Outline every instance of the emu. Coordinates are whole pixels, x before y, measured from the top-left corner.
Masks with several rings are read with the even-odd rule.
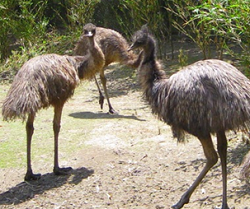
[[[33,174],[31,163],[31,142],[34,129],[33,123],[38,110],[42,108],[54,107],[53,129],[54,133],[54,167],[53,172],[57,175],[62,175],[67,173],[72,168],[60,168],[58,161],[58,137],[60,129],[61,116],[64,104],[73,94],[75,89],[79,83],[81,79],[87,79],[92,77],[93,75],[92,71],[98,67],[102,67],[104,64],[104,56],[101,50],[94,40],[95,30],[96,27],[91,23],[84,26],[84,36],[88,37],[89,54],[82,56],[72,56],[52,54],[48,54],[35,57],[27,61],[21,68],[16,75],[3,103],[2,111],[3,119],[6,120],[13,120],[20,117],[24,121],[27,116],[26,126],[27,148],[27,171],[24,179],[28,181],[39,179],[42,174]]]
[[[143,48],[143,59],[138,70],[138,79],[143,91],[143,95],[151,107],[152,113],[157,115],[159,119],[170,125],[172,129],[174,137],[178,138],[179,141],[183,141],[185,132],[189,133],[197,137],[201,143],[207,161],[205,166],[192,185],[182,196],[178,203],[171,207],[177,209],[181,208],[188,203],[193,192],[210,169],[216,164],[218,157],[211,138],[211,134],[216,134],[217,138],[217,149],[221,160],[223,187],[222,209],[229,209],[227,202],[227,139],[225,133],[228,130],[234,130],[240,128],[248,128],[250,119],[250,81],[239,71],[233,66],[226,62],[214,59],[199,61],[186,67],[168,78],[163,70],[161,65],[156,59],[156,49],[154,37],[149,33],[147,26],[143,26],[140,30],[135,33],[132,44],[128,50],[139,48]]]
[[[134,53],[126,51],[129,46],[125,38],[119,33],[113,30],[100,27],[96,27],[96,34],[95,39],[98,44],[102,50],[105,57],[105,63],[103,67],[95,70],[100,72],[100,78],[104,91],[108,104],[110,114],[118,114],[112,106],[110,101],[108,91],[106,86],[107,80],[104,73],[105,68],[110,64],[114,62],[118,62],[132,68],[136,68],[139,66],[141,57],[139,54],[138,58]],[[87,49],[86,44],[87,40],[83,33],[77,43],[74,50],[74,55],[86,55]],[[97,81],[96,77],[94,77],[99,93],[99,104],[103,110],[104,97],[101,91]]]

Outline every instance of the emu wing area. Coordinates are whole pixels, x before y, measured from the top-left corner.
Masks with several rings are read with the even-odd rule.
[[[74,62],[73,58],[67,56],[63,56],[54,54],[49,54],[35,57],[26,62],[18,72],[14,79],[11,87],[3,104],[3,116],[5,120],[10,119],[14,119],[18,117],[25,119],[26,114],[35,114],[39,108],[45,108],[51,105],[55,106],[59,104],[63,104],[66,100],[72,96],[75,88],[79,82],[76,69],[75,70]]]
[[[206,60],[197,62],[189,66],[170,77],[168,88],[168,93],[163,102],[163,107],[166,108],[165,114],[162,119],[170,125],[172,126],[173,130],[184,130],[198,137],[206,137],[209,133],[214,133],[220,130],[233,130],[239,128],[245,128],[249,126],[250,114],[250,82],[244,75],[231,65],[225,62],[217,60]]]

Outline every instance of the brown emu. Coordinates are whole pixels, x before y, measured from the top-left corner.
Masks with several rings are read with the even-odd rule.
[[[52,54],[41,55],[31,59],[23,65],[15,77],[13,82],[3,103],[2,111],[3,119],[6,120],[12,120],[16,118],[22,118],[24,121],[28,115],[26,123],[27,145],[27,171],[25,176],[25,180],[34,180],[40,178],[40,174],[33,174],[31,163],[31,142],[34,129],[33,124],[35,117],[37,111],[42,108],[54,107],[54,118],[53,122],[54,138],[54,167],[53,172],[57,175],[64,174],[72,168],[60,168],[58,161],[58,137],[60,129],[61,115],[64,104],[73,94],[75,89],[79,83],[80,79],[87,79],[92,77],[92,72],[97,65],[98,67],[104,65],[104,55],[94,40],[95,30],[95,26],[92,24],[87,24],[84,28],[85,36],[87,36],[89,40],[89,53],[85,56],[72,56]],[[93,58],[98,58],[97,60]]]
[[[184,132],[187,132],[197,137],[201,142],[207,162],[205,166],[197,178],[188,190],[183,195],[178,203],[171,207],[177,209],[182,208],[184,204],[188,203],[192,193],[209,170],[216,164],[218,157],[211,138],[211,134],[215,133],[217,137],[217,148],[221,161],[223,185],[223,192],[222,209],[229,209],[227,202],[227,139],[224,131],[249,127],[250,115],[250,81],[239,71],[231,65],[223,61],[213,59],[209,60],[199,61],[186,67],[169,78],[167,78],[160,64],[156,59],[154,38],[149,34],[146,26],[143,26],[140,30],[135,33],[133,43],[128,50],[134,49],[139,47],[143,49],[144,57],[138,69],[138,78],[144,93],[146,99],[152,108],[152,112],[165,122],[171,126],[174,136],[183,141]]]
[[[117,113],[112,106],[109,97],[106,85],[107,80],[104,73],[105,67],[114,62],[118,62],[133,68],[137,68],[140,63],[140,56],[137,56],[131,52],[128,52],[127,49],[129,46],[127,42],[123,36],[119,33],[113,30],[100,27],[96,27],[96,34],[95,39],[98,44],[102,50],[105,57],[105,65],[101,68],[95,70],[100,72],[100,76],[101,82],[103,86],[105,95],[108,103],[109,109],[109,113],[113,114]],[[74,52],[75,55],[85,55],[87,51],[86,43],[87,41],[86,36],[85,38],[84,33],[80,38],[75,47]],[[99,104],[103,110],[104,97],[101,91],[95,76],[95,81],[100,95],[99,100]]]

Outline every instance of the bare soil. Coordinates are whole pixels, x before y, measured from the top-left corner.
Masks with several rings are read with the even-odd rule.
[[[169,126],[157,120],[152,114],[146,103],[141,98],[141,93],[138,87],[133,70],[115,66],[117,69],[112,68],[106,72],[111,100],[114,108],[119,111],[119,115],[110,115],[106,113],[108,109],[106,103],[102,112],[99,108],[98,101],[98,94],[94,82],[84,82],[76,91],[72,99],[67,102],[64,109],[62,119],[62,126],[59,138],[59,161],[62,166],[72,166],[72,171],[66,176],[56,176],[52,173],[53,165],[53,140],[52,125],[53,109],[41,110],[38,116],[34,138],[33,159],[33,170],[43,175],[39,181],[23,182],[26,169],[25,159],[26,155],[25,147],[21,147],[13,154],[18,162],[18,158],[22,159],[18,166],[3,166],[0,170],[0,208],[17,208],[21,209],[32,208],[60,209],[64,208],[103,209],[168,209],[179,200],[181,196],[193,182],[205,164],[205,159],[199,140],[189,135],[186,144],[179,144],[173,139]],[[240,163],[250,147],[242,142],[241,134],[228,133],[229,144],[228,153],[228,203],[231,208],[242,209],[250,209],[250,184],[239,178]],[[209,172],[192,196],[189,203],[184,208],[196,208],[212,209],[221,206],[222,192],[222,181],[220,161],[216,166]],[[21,122],[9,123],[1,121],[0,126],[4,133],[0,141],[0,145],[7,142],[14,131],[18,132],[17,139],[25,144],[25,135],[24,126]],[[0,99],[3,100],[9,85],[2,85],[0,88],[2,93]],[[7,159],[1,159],[2,164],[8,164]],[[41,152],[36,154],[36,150],[44,150]]]

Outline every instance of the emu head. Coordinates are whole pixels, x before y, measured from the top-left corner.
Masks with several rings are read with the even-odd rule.
[[[147,25],[143,25],[139,31],[135,32],[135,33],[132,38],[132,43],[130,47],[129,46],[128,51],[138,48],[142,48],[146,45],[147,45],[148,40],[148,36],[149,34]]]
[[[96,32],[96,26],[94,24],[90,23],[86,24],[83,28],[83,36],[88,37],[94,37],[94,36]]]

